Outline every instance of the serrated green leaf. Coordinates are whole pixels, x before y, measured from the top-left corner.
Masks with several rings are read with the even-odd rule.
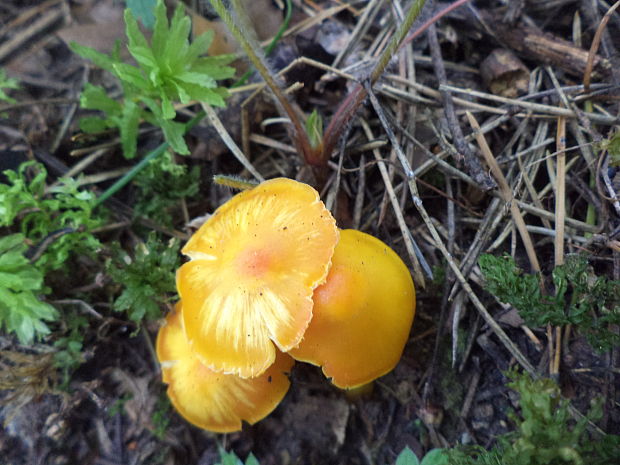
[[[172,83],[177,92],[178,96],[178,98],[181,102],[185,104],[189,103],[191,99],[189,95],[185,90],[185,85],[187,85],[181,82],[173,81],[172,82]]]
[[[0,281],[5,288],[13,291],[26,290],[36,290],[42,287],[42,278],[40,274],[26,273],[23,270],[24,266],[28,264],[27,260],[26,263],[19,264],[19,272],[15,272],[16,267],[16,263],[6,266],[7,269],[12,270],[10,272],[0,271]]]
[[[168,142],[173,150],[181,155],[185,155],[189,154],[189,150],[185,142],[184,137],[184,125],[173,121],[161,120],[160,124],[164,133],[165,138]]]
[[[225,56],[200,58],[190,68],[192,72],[205,74],[217,80],[226,79],[233,77],[235,73],[235,68],[226,65],[232,61],[228,59],[229,55]]]
[[[158,64],[154,55],[148,44],[145,46],[136,46],[129,48],[130,53],[141,66],[147,69],[150,68],[157,68]]]
[[[551,272],[555,292],[542,295],[537,276],[522,273],[510,257],[497,258],[490,255],[482,255],[478,261],[489,291],[501,301],[513,305],[528,326],[537,327],[548,324],[557,325],[571,324],[586,336],[595,349],[604,350],[620,342],[620,336],[607,328],[607,323],[620,324],[620,281],[614,281],[601,277],[596,277],[588,268],[587,259],[574,255],[567,256],[565,264],[557,267]]]
[[[109,98],[104,89],[101,87],[86,83],[84,88],[80,97],[80,104],[82,108],[97,110],[102,111],[109,115],[121,114],[121,104],[115,100]]]
[[[13,222],[20,211],[24,209],[35,208],[38,206],[38,198],[43,194],[45,178],[46,174],[45,170],[34,170],[35,174],[33,178],[28,182],[26,172],[35,166],[35,162],[26,162],[21,164],[18,171],[8,170],[4,171],[4,175],[7,177],[8,183],[0,183],[0,226],[10,226]]]
[[[102,217],[92,214],[94,196],[90,193],[79,190],[78,184],[73,180],[62,179],[49,193],[45,194],[45,185],[46,171],[42,165],[29,162],[21,165],[18,171],[5,171],[10,184],[0,184],[0,209],[6,216],[0,220],[8,220],[7,225],[11,225],[17,213],[26,209],[28,210],[20,216],[20,229],[33,244],[52,237],[43,254],[36,262],[36,266],[44,273],[66,266],[69,255],[74,252],[85,254],[93,253],[99,246],[97,239],[89,232],[91,228],[99,227],[103,221]],[[28,182],[26,173],[27,169],[35,174],[34,178]],[[24,283],[29,282],[24,277]]]
[[[94,134],[102,132],[107,129],[115,127],[114,123],[111,120],[93,116],[85,116],[80,119],[79,124],[80,130],[86,133],[90,134]]]
[[[190,171],[185,164],[177,164],[172,157],[171,152],[167,151],[156,160],[150,162],[134,181],[139,188],[137,201],[134,208],[136,215],[149,218],[162,225],[173,227],[173,213],[178,212],[178,206],[181,199],[191,198],[199,192],[200,172],[199,167],[193,167]]]
[[[71,42],[70,47],[74,52],[83,57],[93,62],[97,66],[109,72],[113,72],[113,67],[116,62],[106,55],[95,50],[95,49],[79,44],[76,42]]]
[[[136,48],[148,48],[148,42],[140,30],[140,29],[134,15],[132,13],[131,9],[127,8],[124,12],[125,27],[125,31],[128,41],[128,49],[131,51]]]
[[[155,11],[155,23],[151,40],[151,48],[155,51],[159,51],[164,50],[167,38],[168,30],[169,30],[168,21],[166,13],[166,7],[162,1],[158,1],[154,11]]]
[[[120,79],[133,86],[144,91],[149,91],[150,87],[149,81],[145,78],[141,71],[137,68],[128,64],[122,63],[115,63],[113,66],[113,71]]]
[[[179,257],[178,253],[180,246],[178,239],[167,243],[158,240],[156,234],[150,234],[147,242],[136,249],[131,261],[125,252],[117,250],[112,260],[108,261],[107,266],[108,272],[114,281],[124,288],[113,304],[114,310],[127,312],[129,318],[139,324],[143,319],[154,320],[162,317],[162,305],[166,300],[166,293],[175,293],[175,272],[179,264]]]
[[[185,58],[188,63],[192,63],[198,59],[199,57],[207,52],[212,42],[214,35],[214,30],[208,30],[193,40],[185,54]]]
[[[12,275],[16,273],[19,268],[24,264],[29,262],[22,256],[26,249],[25,244],[21,243],[15,246],[12,250],[0,251],[0,270],[1,270]],[[16,237],[23,241],[23,235],[19,234],[15,234],[7,237]]]
[[[164,92],[161,96],[161,113],[162,117],[166,120],[172,120],[176,115],[176,111],[173,104],[167,95]],[[170,143],[172,142],[166,138]]]
[[[220,460],[222,461],[215,465],[243,465],[243,463],[237,456],[233,451],[229,452],[227,452],[222,449],[221,448],[219,452],[220,454]]]
[[[0,239],[0,327],[4,327],[7,331],[16,335],[22,344],[30,344],[35,338],[47,334],[49,330],[44,321],[54,321],[57,316],[56,310],[50,305],[37,299],[37,294],[43,293],[43,274],[22,254],[25,250],[24,238],[23,234],[13,234]]]
[[[176,74],[182,70],[184,65],[188,64],[186,56],[189,45],[188,39],[191,28],[191,21],[185,14],[183,5],[179,3],[174,12],[164,49],[162,51],[161,56],[162,62],[167,64],[168,68],[165,71],[172,74]]]
[[[188,83],[194,84],[198,85],[202,87],[207,87],[209,88],[217,86],[214,78],[204,73],[193,72],[189,71],[185,71],[175,76],[175,79]]]
[[[123,111],[121,122],[121,130],[120,134],[124,157],[130,159],[135,157],[137,148],[138,130],[142,111],[140,107],[133,102],[126,102]]]
[[[187,83],[183,87],[190,97],[191,99],[206,102],[213,106],[222,107],[226,105],[224,98],[229,95],[227,89],[219,88],[211,89]]]

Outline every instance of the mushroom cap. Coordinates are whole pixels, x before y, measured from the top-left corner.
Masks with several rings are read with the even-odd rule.
[[[262,419],[274,410],[288,390],[290,383],[285,373],[292,368],[294,361],[289,355],[278,352],[274,363],[260,377],[249,379],[215,372],[200,362],[189,346],[182,328],[181,305],[179,302],[175,311],[167,316],[165,325],[160,328],[157,338],[156,346],[157,356],[161,364],[163,381],[169,385],[167,393],[173,405],[186,420],[198,427],[216,432],[229,432],[241,430],[243,420],[252,424]]]
[[[264,182],[252,189],[238,194],[217,209],[210,219],[195,233],[182,250],[191,260],[177,271],[177,287],[184,305],[183,318],[186,335],[193,349],[203,362],[214,370],[243,377],[257,377],[274,362],[276,351],[274,344],[284,352],[298,345],[312,317],[312,296],[314,289],[325,281],[339,233],[332,216],[320,200],[318,192],[308,185],[285,178],[278,178]]]
[[[415,312],[415,290],[409,270],[395,252],[379,239],[356,230],[342,230],[336,248],[326,283],[315,289],[313,318],[300,345],[288,352],[296,359],[321,366],[326,377],[331,378],[332,383],[341,388],[354,388],[370,382],[392,370],[398,362],[407,341]]]

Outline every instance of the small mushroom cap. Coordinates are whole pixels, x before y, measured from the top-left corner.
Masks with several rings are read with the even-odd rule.
[[[313,318],[300,345],[288,352],[296,359],[321,366],[326,377],[331,378],[333,384],[341,388],[354,388],[368,383],[392,370],[398,362],[408,338],[415,311],[415,290],[409,270],[395,252],[379,239],[356,230],[342,230],[335,250],[330,271],[326,283],[315,290]]]
[[[288,355],[278,352],[274,363],[260,377],[249,379],[214,372],[199,361],[188,344],[182,328],[181,307],[179,303],[175,312],[169,314],[158,334],[156,346],[157,355],[161,364],[163,381],[169,385],[167,392],[172,403],[179,413],[188,421],[198,427],[215,432],[229,432],[241,430],[243,420],[251,424],[255,423],[271,413],[283,398],[291,384],[285,373],[290,371],[295,361]]]
[[[312,296],[314,289],[325,281],[339,233],[334,219],[321,201],[316,190],[305,184],[284,177],[264,182],[250,190],[238,194],[215,211],[211,218],[196,232],[182,250],[191,259],[177,271],[177,287],[184,304],[184,326],[189,343],[202,361],[216,371],[247,377],[257,377],[274,362],[276,350],[274,344],[283,352],[298,345],[312,317]]]

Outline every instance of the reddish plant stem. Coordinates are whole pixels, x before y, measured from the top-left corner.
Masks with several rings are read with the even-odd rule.
[[[367,96],[365,89],[358,83],[353,90],[346,98],[336,111],[324,133],[322,147],[322,152],[316,160],[316,164],[321,165],[326,165],[344,129],[349,123],[364,100]]]
[[[367,92],[362,85],[358,83],[337,110],[325,131],[322,145],[323,149],[321,153],[314,154],[311,162],[307,159],[308,163],[317,166],[326,165],[337,143],[339,138],[367,96]],[[457,1],[435,14],[405,39],[398,46],[399,49],[426,31],[431,25],[450,12],[471,0],[457,0]],[[387,61],[382,60],[374,70],[371,75],[371,83],[374,84],[379,78],[387,65]]]

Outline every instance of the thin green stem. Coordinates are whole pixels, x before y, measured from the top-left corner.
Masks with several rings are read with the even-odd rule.
[[[138,173],[147,166],[149,162],[162,154],[169,148],[169,142],[165,142],[152,151],[146,156],[129,171],[105,191],[95,202],[94,208],[95,208],[102,204],[117,192],[133,180]],[[206,113],[202,111],[197,114],[185,124],[185,134],[200,121],[205,117]]]
[[[585,222],[590,225],[595,226],[597,219],[597,213],[594,204],[589,202],[587,206]],[[594,190],[596,189],[596,177],[590,172],[589,187]],[[593,105],[591,100],[587,100],[585,103],[585,108],[586,112],[593,112]],[[592,235],[592,233],[587,232],[583,234],[586,238],[590,238]],[[598,158],[598,150],[594,149],[597,153],[595,158]]]
[[[382,74],[390,60],[393,56],[407,35],[414,21],[416,20],[424,5],[426,0],[415,0],[408,12],[403,22],[398,29],[387,46],[382,53],[377,64],[373,70],[371,76],[371,82],[373,83],[377,81]]]

